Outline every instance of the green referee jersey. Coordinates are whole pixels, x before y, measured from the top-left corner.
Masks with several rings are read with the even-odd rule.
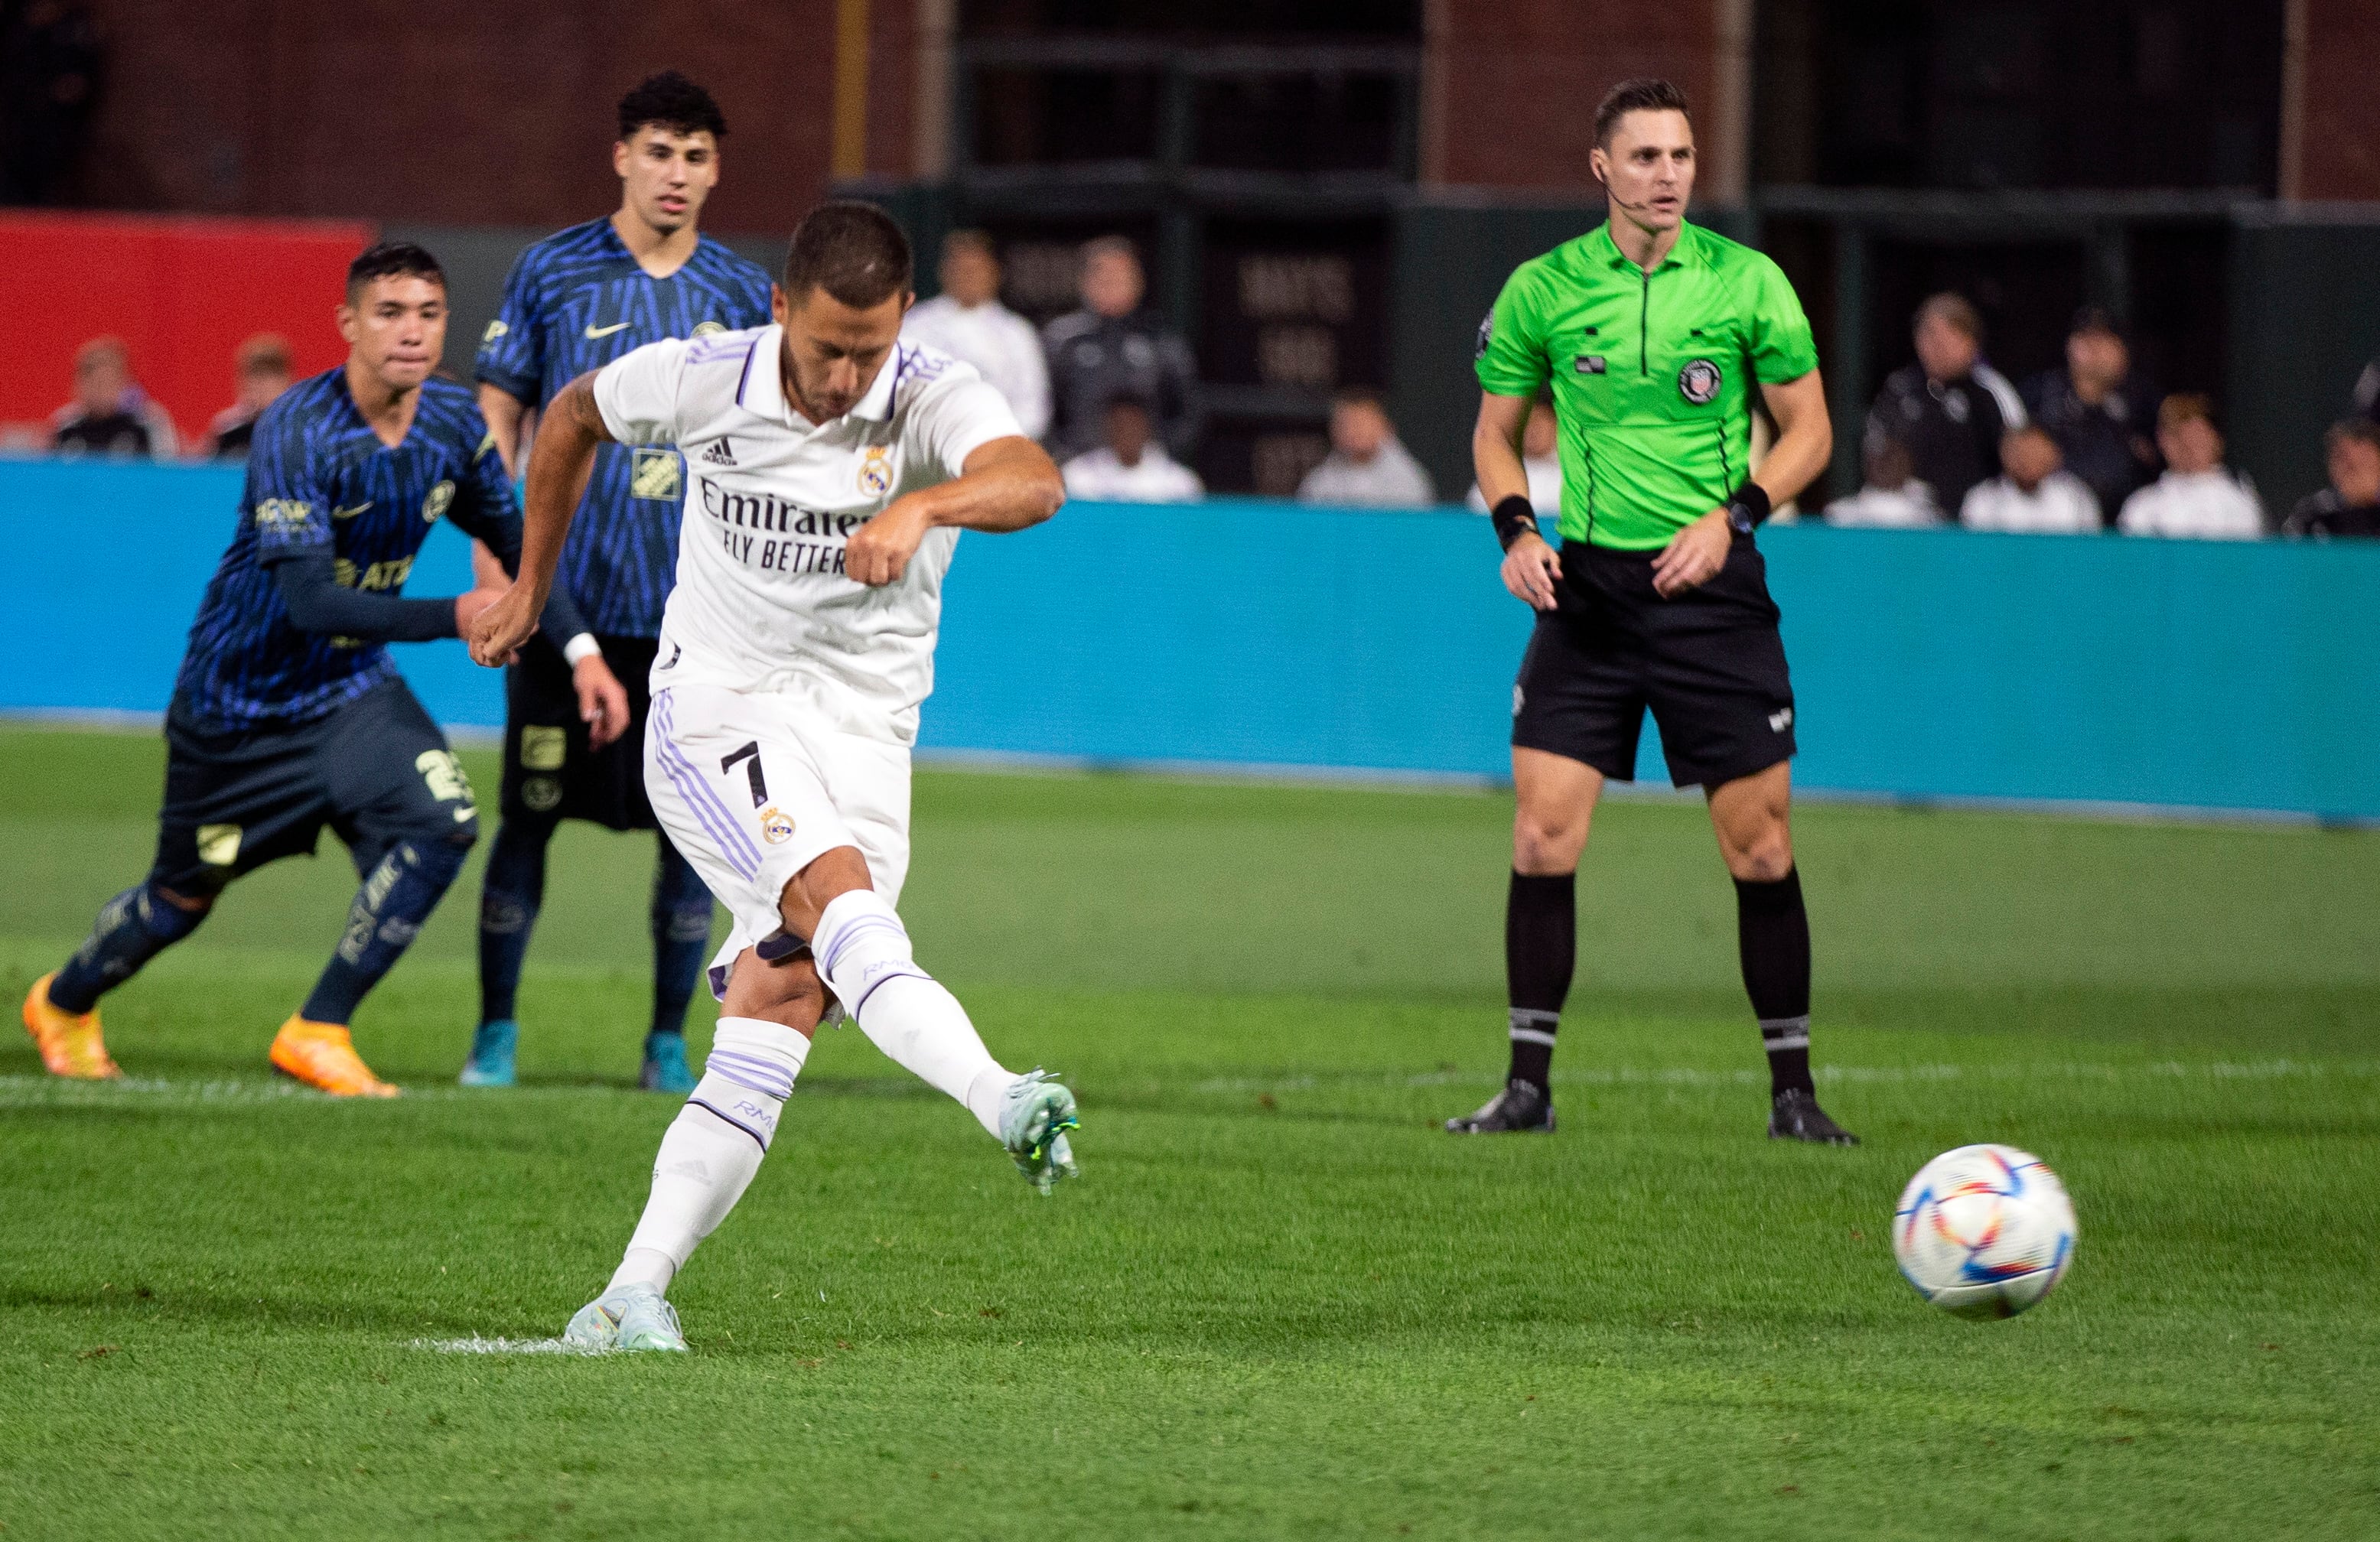
[[[1812,331],[1791,284],[1771,258],[1701,227],[1684,223],[1670,253],[1649,274],[1621,252],[1605,225],[1520,266],[1508,280],[1482,330],[1475,371],[1484,392],[1534,398],[1549,385],[1557,417],[1563,486],[1559,528],[1561,538],[1621,550],[1658,550],[1691,521],[1720,506],[1748,475],[1753,382],[1776,384],[1801,378],[1818,364]]]

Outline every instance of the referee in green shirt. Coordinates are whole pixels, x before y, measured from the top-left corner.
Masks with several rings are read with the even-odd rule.
[[[1482,329],[1476,368],[1483,395],[1473,443],[1476,478],[1505,550],[1502,581],[1539,613],[1515,686],[1512,759],[1517,805],[1506,930],[1512,1062],[1506,1087],[1476,1113],[1447,1123],[1454,1134],[1553,1130],[1548,1066],[1576,951],[1574,878],[1604,780],[1633,778],[1644,713],[1652,710],[1674,783],[1703,786],[1722,856],[1737,885],[1742,971],[1770,1062],[1770,1136],[1848,1146],[1855,1141],[1817,1106],[1808,1061],[1810,939],[1789,830],[1794,704],[1778,621],[1753,533],[1775,504],[1796,496],[1828,463],[1833,443],[1811,330],[1791,285],[1771,259],[1683,221],[1696,167],[1686,98],[1668,81],[1637,79],[1615,87],[1597,108],[1592,169],[1608,192],[1606,223],[1514,271]],[[1530,403],[1549,392],[1557,418],[1563,480],[1559,552],[1538,535],[1519,447]],[[1779,435],[1756,474],[1749,467],[1752,394],[1755,382]]]

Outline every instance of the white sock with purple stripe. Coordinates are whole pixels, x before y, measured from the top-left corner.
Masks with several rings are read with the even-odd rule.
[[[1001,1097],[1016,1077],[992,1059],[958,1001],[914,962],[911,941],[893,907],[871,890],[842,893],[824,906],[810,945],[821,977],[869,1038],[897,1063],[965,1105],[995,1139],[1000,1138]]]
[[[696,1247],[731,1211],[758,1171],[775,1132],[780,1113],[809,1050],[809,1038],[780,1025],[752,1018],[722,1017],[718,1023],[704,1075],[660,1144],[648,1206],[607,1292],[638,1282],[663,1292]]]

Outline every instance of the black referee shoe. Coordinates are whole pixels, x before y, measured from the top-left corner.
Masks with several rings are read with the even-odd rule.
[[[1792,1087],[1774,1097],[1767,1132],[1770,1139],[1791,1139],[1811,1143],[1847,1147],[1860,1144],[1857,1136],[1840,1127],[1821,1109],[1811,1092]]]
[[[1468,1135],[1497,1133],[1554,1133],[1555,1116],[1548,1090],[1524,1079],[1514,1077],[1490,1100],[1473,1114],[1449,1119],[1443,1127],[1449,1134]]]

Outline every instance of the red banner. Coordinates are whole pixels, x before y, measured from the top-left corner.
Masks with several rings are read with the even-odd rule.
[[[128,344],[135,380],[171,412],[186,447],[193,446],[213,417],[236,399],[234,351],[250,334],[274,332],[288,341],[298,378],[338,364],[346,352],[334,322],[347,264],[374,237],[374,228],[362,223],[8,212],[0,215],[0,441],[18,443],[46,431],[51,414],[72,398],[74,353],[91,338],[113,334]]]

